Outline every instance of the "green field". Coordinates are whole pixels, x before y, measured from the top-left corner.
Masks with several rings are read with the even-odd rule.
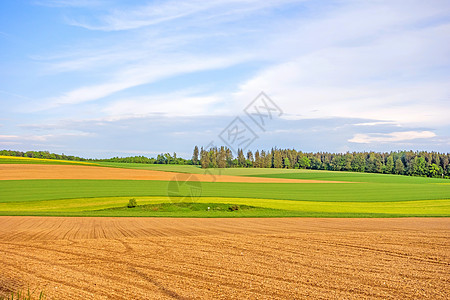
[[[245,176],[249,176],[269,174],[282,173],[296,173],[301,172],[306,170],[261,168],[213,168],[203,169],[199,166],[187,165],[177,165],[155,164],[126,163],[97,162],[96,161],[97,165],[117,168],[138,169],[151,170],[155,170],[169,172],[191,173],[194,174],[222,175]]]
[[[230,175],[341,181],[346,183],[223,183],[205,182],[193,184],[189,182],[182,184],[177,192],[169,181],[115,180],[0,180],[0,215],[96,216],[136,216],[181,217],[396,217],[431,216],[450,217],[450,180],[377,174],[307,170],[251,169],[222,169],[222,174]],[[179,172],[189,172],[201,174],[206,171],[194,166],[143,165],[135,164],[99,163],[104,166],[123,167]],[[137,198],[138,208],[126,208],[129,198]],[[241,209],[231,212],[228,208],[233,205],[239,205]],[[209,174],[217,174],[219,170],[208,170]]]
[[[134,197],[138,203],[138,208],[126,208],[128,201],[131,197],[108,197],[67,199],[57,200],[8,202],[0,203],[0,215],[37,215],[60,216],[148,216],[171,217],[378,217],[445,216],[450,216],[450,200],[433,200],[377,202],[336,202],[314,201],[298,201],[274,199],[248,198],[209,197],[191,198],[176,198],[164,196]],[[227,208],[233,205],[238,205],[245,208],[237,211],[229,211]],[[222,209],[215,209],[218,205]],[[207,207],[213,208],[207,211]]]
[[[218,175],[247,176],[278,178],[305,179],[317,180],[334,181],[367,182],[392,183],[407,183],[411,184],[422,183],[450,183],[450,180],[444,179],[385,174],[369,173],[343,172],[318,170],[294,169],[258,168],[231,168],[221,169],[217,168],[203,169],[198,166],[186,165],[141,164],[137,163],[119,163],[97,162],[98,165],[103,166],[119,168],[154,170],[169,172],[176,172],[197,174]]]

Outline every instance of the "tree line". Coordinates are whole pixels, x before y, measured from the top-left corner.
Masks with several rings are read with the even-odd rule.
[[[191,165],[193,164],[191,159],[186,159],[176,156],[178,155],[174,152],[172,156],[170,153],[164,153],[158,154],[156,158],[150,158],[143,156],[121,157],[115,157],[107,159],[97,159],[96,161],[116,162],[125,163],[133,163],[156,164],[166,164],[187,165]]]
[[[25,157],[33,158],[48,159],[68,160],[73,161],[87,161],[91,159],[87,159],[75,156],[60,154],[51,153],[48,151],[26,151],[26,152],[10,150],[0,150],[0,155],[6,156]]]
[[[93,159],[61,154],[57,154],[46,151],[28,151],[0,150],[0,155],[10,156],[78,161],[96,161],[128,163],[161,164],[198,165],[204,168],[228,168],[235,167],[258,168],[314,169],[319,170],[344,171],[393,174],[442,178],[450,178],[450,153],[420,151],[372,152],[360,152],[332,153],[324,152],[308,153],[291,149],[280,149],[274,148],[269,151],[260,150],[244,152],[242,149],[238,149],[237,157],[234,157],[232,151],[225,146],[206,149],[196,147],[195,145],[192,158],[188,159],[178,157],[176,153],[161,153],[155,158],[149,158],[144,156],[116,157],[105,159]]]
[[[306,153],[292,149],[280,149],[274,148],[269,151],[257,150],[255,152],[249,151],[245,154],[242,149],[238,149],[237,156],[238,157],[234,158],[230,149],[226,147],[217,147],[206,150],[202,148],[200,150],[195,146],[192,160],[193,164],[201,165],[202,168],[227,168],[234,167],[257,168],[313,169],[318,170],[345,171],[376,173],[395,174],[415,176],[423,176],[441,178],[450,178],[450,154],[446,153],[419,151],[406,151],[386,152],[382,153],[376,152],[358,152],[336,153],[321,152],[313,153]]]
[[[0,155],[7,156],[24,157],[46,159],[52,159],[65,160],[76,161],[109,162],[132,163],[157,164],[179,164],[184,165],[193,164],[191,159],[186,160],[186,159],[179,157],[178,158],[176,153],[171,154],[169,153],[163,153],[159,154],[156,158],[150,158],[143,156],[117,157],[110,158],[104,159],[99,159],[85,158],[74,156],[62,154],[51,153],[48,151],[26,151],[26,152],[10,150],[0,150]]]

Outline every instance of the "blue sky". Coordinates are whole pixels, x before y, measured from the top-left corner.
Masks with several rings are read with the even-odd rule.
[[[0,149],[41,150],[90,157],[108,157],[114,155],[153,155],[163,152],[177,152],[179,156],[190,157],[194,145],[225,144],[219,136],[237,116],[258,136],[248,149],[293,148],[305,151],[430,150],[450,153],[450,1],[353,1],[292,1],[286,0],[200,1],[34,0],[30,1],[1,1],[0,9]],[[243,111],[262,91],[283,111],[260,128]]]

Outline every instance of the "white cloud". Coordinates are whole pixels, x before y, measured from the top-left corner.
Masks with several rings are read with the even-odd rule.
[[[352,124],[355,126],[372,126],[385,125],[389,125],[400,126],[394,122],[386,121],[379,121],[375,122],[368,122]]]
[[[89,5],[89,0],[39,0],[51,6],[66,7],[58,11],[70,19],[72,24],[83,28],[66,27],[57,30],[68,34],[49,42],[47,53],[32,57],[34,65],[43,68],[36,74],[27,71],[22,83],[33,97],[39,97],[40,101],[1,91],[0,93],[18,98],[7,103],[5,112],[14,111],[16,124],[8,124],[8,134],[18,134],[12,141],[38,140],[44,144],[57,136],[43,133],[88,129],[82,120],[91,120],[91,124],[109,135],[115,135],[115,121],[129,119],[130,127],[141,119],[159,116],[166,120],[173,116],[223,116],[242,113],[242,109],[263,90],[284,110],[283,120],[319,120],[335,118],[350,120],[343,135],[334,137],[345,145],[351,135],[362,132],[352,138],[355,148],[371,141],[393,142],[397,139],[438,134],[439,138],[449,122],[450,106],[448,102],[450,94],[450,27],[447,16],[450,12],[448,1],[433,0],[363,1],[352,0],[332,2],[276,0],[209,1],[149,1],[138,7],[128,2],[116,3],[95,1],[97,6],[91,10],[74,8]],[[300,134],[302,126],[291,128],[277,128],[273,136],[291,131]],[[400,131],[407,127],[411,135],[404,133],[377,134],[368,132]],[[40,135],[22,135],[23,130],[42,130]],[[137,149],[138,138],[129,142],[131,149]],[[35,125],[19,127],[22,122],[31,122]],[[206,87],[199,91],[188,91],[193,87]],[[35,86],[43,87],[34,94]]]
[[[160,114],[168,116],[190,116],[213,115],[223,112],[213,107],[223,99],[218,96],[195,96],[183,93],[169,93],[162,95],[124,99],[112,102],[105,107],[103,111],[110,116],[118,117],[123,116],[144,116],[154,114]]]
[[[222,68],[236,64],[246,59],[245,55],[231,55],[226,57],[213,57],[209,58],[205,57],[175,58],[170,62],[152,62],[138,66],[130,67],[117,71],[116,74],[112,75],[112,79],[104,83],[78,88],[65,93],[61,96],[50,99],[35,110],[46,109],[68,104],[77,104],[97,100],[129,88],[157,81],[169,77],[185,73]]]
[[[253,12],[272,7],[276,7],[291,2],[299,2],[294,0],[269,0],[265,1],[251,0],[218,0],[206,2],[202,0],[184,1],[179,1],[174,0],[162,2],[153,2],[142,6],[125,9],[114,9],[110,10],[104,15],[90,22],[76,19],[69,20],[69,25],[78,26],[91,30],[114,31],[136,29],[149,26],[185,18],[195,16],[194,24],[198,24],[199,20],[206,18],[210,24],[216,20],[222,22],[226,20],[241,18],[246,15]],[[193,25],[185,21],[184,26]],[[199,16],[200,12],[204,15]]]
[[[353,138],[348,140],[348,142],[369,144],[367,143],[387,143],[405,141],[413,140],[418,139],[426,139],[435,137],[437,135],[433,132],[429,131],[406,131],[402,132],[382,133],[359,134],[355,134]]]
[[[261,90],[267,91],[285,112],[305,118],[340,117],[372,119],[412,125],[436,125],[449,124],[450,107],[448,100],[450,93],[450,75],[442,71],[450,67],[450,24],[431,24],[422,28],[416,24],[425,22],[432,16],[436,17],[449,10],[424,5],[423,14],[419,9],[423,6],[415,4],[405,17],[403,12],[394,9],[384,14],[376,14],[372,12],[385,9],[376,5],[358,9],[351,9],[329,19],[314,21],[306,26],[299,25],[300,29],[295,37],[291,36],[290,48],[300,53],[282,62],[272,65],[242,84],[234,95],[238,100],[249,99]]]
[[[0,135],[0,139],[14,139],[19,137],[16,135]]]
[[[235,25],[231,26],[227,22],[232,18],[240,19],[252,13],[297,1],[290,0],[261,2],[256,0],[236,1],[220,1],[206,2],[202,1],[186,2],[174,1],[152,3],[136,8],[111,9],[104,17],[95,17],[103,25],[98,26],[86,23],[72,23],[86,28],[110,31],[138,28],[170,21],[166,26],[132,32],[126,35],[121,35],[119,39],[113,34],[106,38],[93,40],[93,47],[88,41],[79,46],[68,45],[62,55],[35,55],[33,58],[44,64],[48,73],[78,71],[90,72],[107,75],[96,79],[91,84],[77,84],[78,87],[47,99],[36,110],[43,110],[71,104],[78,104],[105,98],[123,90],[183,74],[187,74],[201,71],[223,69],[243,63],[260,59],[264,50],[252,41],[261,39],[257,32],[250,33],[251,39],[241,39],[240,34],[250,32]],[[189,22],[177,23],[177,19],[188,15],[192,16]],[[261,24],[260,30],[267,27],[267,24]]]
[[[0,135],[0,140],[10,140],[31,141],[40,141],[42,142],[47,141],[51,139],[56,139],[64,137],[82,137],[93,136],[94,134],[86,132],[79,132],[75,133],[61,133],[57,134],[35,135]]]
[[[188,74],[200,71],[221,69],[260,59],[269,59],[278,62],[242,84],[233,97],[223,97],[231,109],[238,109],[262,90],[273,96],[291,117],[298,116],[305,118],[344,117],[390,120],[394,122],[445,122],[447,111],[435,108],[443,105],[439,103],[448,96],[449,88],[448,81],[438,81],[430,79],[414,82],[414,74],[428,72],[427,68],[449,62],[450,43],[442,43],[450,33],[450,26],[438,24],[421,29],[414,25],[431,17],[441,16],[445,9],[415,1],[405,10],[405,3],[390,3],[386,5],[348,2],[330,12],[319,6],[319,13],[312,18],[298,18],[283,20],[272,28],[262,23],[263,32],[256,31],[252,37],[256,43],[245,41],[240,45],[232,40],[238,29],[228,26],[226,32],[231,38],[218,39],[224,50],[207,53],[193,53],[200,50],[193,45],[212,39],[222,27],[215,27],[210,31],[193,30],[192,32],[179,29],[203,22],[203,18],[237,10],[243,13],[280,6],[292,1],[270,1],[264,4],[254,0],[226,2],[214,1],[202,5],[198,2],[180,3],[176,1],[149,4],[142,7],[111,11],[99,19],[102,30],[119,30],[142,27],[164,21],[172,21],[166,27],[136,32],[124,41],[108,43],[96,49],[78,50],[69,57],[56,60],[50,67],[57,71],[107,69],[107,77],[91,84],[86,84],[49,99],[36,110],[94,101],[111,96],[121,91],[183,74]],[[192,21],[181,25],[173,21],[186,15],[193,15]],[[423,115],[424,107],[428,107],[428,115]],[[134,47],[123,47],[124,42]],[[197,114],[195,110],[185,111]],[[190,50],[179,52],[185,48]]]
[[[153,25],[183,17],[205,10],[214,5],[214,1],[201,4],[194,2],[189,2],[169,1],[164,3],[152,4],[129,10],[114,10],[110,13],[102,17],[98,21],[99,25],[95,25],[80,21],[72,20],[68,22],[72,25],[77,26],[92,30],[99,30],[110,31],[134,29],[146,26]]]

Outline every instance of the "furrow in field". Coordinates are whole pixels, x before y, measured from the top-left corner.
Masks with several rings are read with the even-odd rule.
[[[254,298],[262,299],[331,298],[359,299],[364,298],[422,298],[445,299],[450,286],[449,245],[450,220],[444,219],[212,219],[78,218],[0,217],[0,268],[4,271],[0,280],[4,285],[0,292],[29,286],[44,289],[50,298],[73,298],[96,299],[108,298],[213,299],[231,299]]]
[[[185,266],[179,262],[171,261],[175,267],[169,268],[164,263],[152,261],[152,264],[145,264],[145,260],[140,259],[144,264],[140,265],[131,262],[131,263],[114,256],[112,257],[108,255],[96,256],[92,254],[79,254],[72,252],[35,246],[33,249],[38,248],[39,250],[34,256],[19,253],[15,253],[5,250],[12,257],[15,255],[20,257],[19,261],[29,262],[30,261],[38,262],[41,266],[50,265],[55,266],[66,271],[70,271],[75,278],[78,273],[84,273],[81,275],[89,275],[94,281],[99,273],[103,274],[100,279],[121,282],[125,276],[131,278],[133,274],[124,274],[124,269],[132,272],[142,274],[151,270],[152,283],[165,280],[162,278],[173,277],[176,282],[183,281],[188,279],[190,282],[195,281],[200,285],[220,285],[222,288],[227,287],[234,290],[242,290],[241,286],[246,280],[235,278],[239,283],[229,282],[229,277],[225,274],[218,276],[217,275],[211,280],[211,273],[204,265],[199,268]],[[43,258],[39,256],[42,250],[58,253],[58,261],[54,261],[49,258]],[[272,291],[270,298],[276,297],[281,297],[283,289],[275,288],[278,292]],[[259,291],[249,291],[256,295],[267,297],[268,295]],[[83,259],[88,259],[88,263],[81,266],[77,263]],[[79,281],[77,280],[79,286],[71,285],[75,288],[82,289]],[[146,270],[138,272],[137,267]],[[64,284],[64,281],[58,281],[59,284]],[[119,276],[107,274],[122,274]],[[145,278],[151,278],[149,273]],[[77,257],[68,258],[67,255]],[[102,268],[107,265],[107,270]],[[90,270],[94,266],[96,270]],[[120,290],[120,284],[116,289]],[[66,266],[59,261],[65,262]],[[129,257],[130,261],[135,261]],[[121,271],[116,273],[117,269]],[[155,285],[160,288],[159,284]]]

